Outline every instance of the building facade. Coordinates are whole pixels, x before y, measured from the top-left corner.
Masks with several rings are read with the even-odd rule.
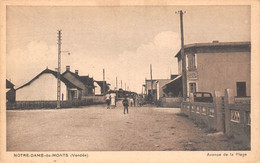
[[[78,87],[82,89],[82,96],[87,96],[94,95],[94,83],[93,78],[91,78],[88,76],[81,76],[79,75],[79,71],[77,70],[75,70],[75,73],[70,71],[70,66],[66,66],[66,71],[61,75],[65,78]]]
[[[158,81],[157,79],[155,83],[156,91],[156,100],[161,100],[159,99],[166,96],[164,92],[163,91],[163,86],[172,80],[170,79],[158,79]]]
[[[6,102],[10,103],[14,103],[16,100],[16,90],[14,88],[15,85],[11,82],[8,80],[6,80]]]
[[[211,93],[215,90],[222,92],[222,96],[224,94],[224,90],[227,88],[233,89],[236,96],[241,97],[250,96],[251,92],[250,87],[251,78],[250,80],[250,71],[251,63],[250,65],[251,53],[251,46],[250,42],[219,42],[215,41],[211,43],[201,43],[185,45],[184,49],[186,60],[186,68],[187,90],[187,95],[192,92],[211,92]],[[178,59],[178,72],[181,76],[182,70],[182,65],[181,52],[179,51],[175,57]]]
[[[19,101],[53,101],[57,100],[57,72],[49,69],[46,69],[43,71],[35,77],[30,81],[22,86],[16,89],[16,100]],[[61,75],[61,100],[74,100],[81,99],[81,95],[82,89],[76,86],[63,77]]]

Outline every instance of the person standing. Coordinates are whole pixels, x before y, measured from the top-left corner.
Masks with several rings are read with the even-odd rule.
[[[133,97],[131,97],[130,100],[130,105],[132,108],[133,104]]]
[[[110,97],[111,97],[111,101],[110,106],[112,109],[115,108],[116,104],[116,94],[113,92],[111,92]]]
[[[109,93],[106,94],[106,99],[107,109],[110,109],[110,103],[111,99],[109,98],[111,98]]]
[[[122,101],[124,108],[124,115],[126,110],[128,115],[128,109],[129,103],[127,98],[125,97],[123,101]]]
[[[135,108],[136,104],[136,97],[137,96],[133,95],[133,105]]]

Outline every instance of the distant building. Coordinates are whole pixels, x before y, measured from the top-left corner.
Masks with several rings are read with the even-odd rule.
[[[158,100],[163,97],[165,97],[165,93],[163,91],[162,87],[167,83],[171,81],[170,79],[157,79],[155,83],[156,91],[156,100]]]
[[[187,89],[187,95],[192,92],[212,92],[215,90],[220,91],[223,95],[224,89],[229,88],[234,90],[235,95],[239,97],[250,96],[251,92],[250,87],[251,78],[250,80],[250,68],[251,50],[251,46],[250,42],[221,42],[215,41],[211,43],[200,43],[185,45],[184,49],[186,60]],[[179,51],[175,57],[178,59],[178,69],[179,77],[175,78],[171,83],[166,84],[163,90],[166,91],[171,92],[176,95],[180,92],[182,92],[182,65],[181,52]]]
[[[75,70],[75,73],[71,72],[70,70],[70,66],[66,66],[66,71],[61,75],[65,78],[78,87],[82,89],[82,96],[85,96],[94,95],[94,82],[93,78],[91,78],[88,76],[81,76],[79,75],[79,71],[77,70]]]
[[[145,94],[147,98],[147,100],[151,101],[151,100],[155,101],[153,100],[156,100],[156,96],[157,92],[156,83],[157,79],[149,80],[146,79],[145,82],[145,86],[144,84],[145,88]],[[151,99],[152,97],[153,99]]]
[[[16,97],[17,101],[50,101],[57,100],[57,72],[51,70],[47,68],[35,77],[30,81],[17,89],[16,90]],[[61,77],[61,100],[68,100],[81,99],[82,89],[78,87],[62,76]]]
[[[111,85],[109,84],[105,81],[94,81],[94,83],[95,91],[94,89],[95,95],[102,95],[105,93],[103,92],[107,92],[110,88],[109,86]],[[104,91],[104,84],[105,86],[106,89]]]
[[[6,80],[6,102],[10,103],[14,103],[16,100],[16,90],[14,88],[14,84],[12,83],[8,80]]]

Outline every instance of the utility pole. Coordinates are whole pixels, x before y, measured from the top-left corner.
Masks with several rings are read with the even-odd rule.
[[[118,81],[116,76],[116,91],[118,88]]]
[[[61,108],[60,107],[60,95],[61,93],[60,80],[61,64],[61,30],[58,30],[58,65],[57,80],[57,109]]]
[[[184,39],[183,24],[183,14],[187,12],[180,10],[176,12],[176,14],[180,14],[180,21],[181,37],[181,51],[182,67],[182,81],[183,93],[183,97],[186,102],[187,96],[187,82],[186,67],[186,57],[184,51]]]
[[[103,94],[105,95],[106,94],[106,90],[105,79],[105,69],[103,69]]]
[[[118,80],[116,76],[116,99],[118,99],[118,92],[119,94],[118,89],[119,91],[118,86]]]
[[[151,82],[151,101],[153,104],[153,85],[152,72],[152,64],[150,64],[150,68]]]
[[[122,88],[122,79],[121,81],[121,90]]]

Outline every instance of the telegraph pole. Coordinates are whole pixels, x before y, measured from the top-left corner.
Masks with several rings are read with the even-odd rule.
[[[60,107],[60,92],[61,94],[60,80],[61,64],[61,30],[58,30],[58,65],[57,80],[57,109],[61,108]]]
[[[105,69],[103,69],[103,93],[105,96],[106,92],[105,79]]]
[[[187,98],[187,83],[186,68],[186,57],[184,51],[184,39],[183,24],[183,14],[187,12],[184,11],[184,12],[181,10],[180,10],[176,12],[177,15],[177,13],[180,14],[180,21],[181,37],[181,51],[182,67],[182,81],[183,93],[183,97],[185,101]]]
[[[151,82],[151,102],[153,102],[153,85],[152,72],[152,64],[150,64],[150,68]]]
[[[116,76],[116,91],[118,88],[118,81]]]

